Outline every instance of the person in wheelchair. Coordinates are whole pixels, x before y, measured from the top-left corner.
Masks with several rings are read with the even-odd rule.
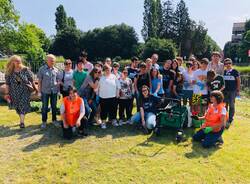
[[[193,136],[193,140],[201,142],[204,148],[208,148],[215,145],[218,143],[222,144],[223,142],[222,137],[221,137],[223,133],[227,118],[227,113],[225,105],[223,102],[224,98],[223,93],[220,91],[215,91],[211,92],[210,97],[211,103],[208,108],[207,111],[203,117],[193,116],[192,118],[199,120],[204,119],[205,119],[205,123],[202,125],[200,130]]]
[[[87,136],[86,129],[87,118],[85,116],[85,111],[84,102],[82,98],[78,96],[77,91],[74,87],[69,87],[69,96],[67,96],[63,98],[63,102],[60,108],[61,117],[63,122],[62,127],[63,133],[63,137],[66,139],[71,139],[73,136],[74,132],[78,132],[78,136]]]
[[[146,133],[149,133],[155,128],[156,124],[156,120],[157,106],[158,102],[159,104],[160,98],[154,96],[150,94],[150,90],[148,86],[144,85],[143,85],[141,89],[141,93],[142,95],[139,100],[139,109],[141,110],[134,115],[133,115],[131,119],[132,123],[140,123],[140,122]]]

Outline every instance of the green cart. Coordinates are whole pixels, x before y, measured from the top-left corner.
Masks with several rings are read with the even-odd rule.
[[[184,133],[183,128],[186,127],[187,127],[188,119],[188,110],[186,106],[181,105],[181,101],[176,99],[169,98],[165,98],[161,100],[162,102],[161,108],[158,109],[157,118],[157,122],[155,130],[156,135],[160,135],[161,129],[166,127],[169,128],[173,128],[177,130],[176,137],[176,141],[179,142],[183,139]]]

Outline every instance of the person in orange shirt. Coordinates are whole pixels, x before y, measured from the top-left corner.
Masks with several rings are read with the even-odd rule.
[[[208,148],[212,146],[216,145],[216,143],[223,143],[222,136],[224,128],[226,123],[227,117],[227,113],[225,105],[223,102],[224,98],[223,93],[220,91],[212,91],[210,95],[211,104],[209,106],[206,113],[205,112],[205,116],[201,117],[193,116],[191,117],[198,120],[205,119],[205,123],[202,125],[200,130],[193,136],[193,140],[196,141],[202,142],[202,146],[205,148]]]
[[[71,139],[73,136],[73,132],[77,132],[79,136],[87,136],[85,130],[87,122],[87,120],[85,116],[85,110],[84,103],[81,97],[78,96],[77,91],[74,87],[69,87],[69,96],[63,98],[63,102],[60,109],[61,117],[63,122],[62,126],[63,132],[63,137],[67,139]]]

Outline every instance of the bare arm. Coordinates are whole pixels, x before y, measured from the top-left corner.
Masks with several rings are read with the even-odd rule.
[[[145,126],[144,112],[144,111],[143,107],[140,107],[140,112],[142,125]]]
[[[240,91],[240,84],[241,82],[240,77],[238,77],[236,78],[237,86],[237,93],[241,92]]]

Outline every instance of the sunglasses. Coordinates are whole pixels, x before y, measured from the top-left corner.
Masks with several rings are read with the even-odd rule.
[[[103,72],[99,71],[94,73],[98,74],[101,74]]]
[[[128,74],[128,72],[123,72],[123,74]]]
[[[145,92],[148,92],[148,90],[142,90],[143,94]]]
[[[73,63],[65,63],[65,65],[71,65]]]
[[[224,65],[231,65],[233,63],[224,63]]]

